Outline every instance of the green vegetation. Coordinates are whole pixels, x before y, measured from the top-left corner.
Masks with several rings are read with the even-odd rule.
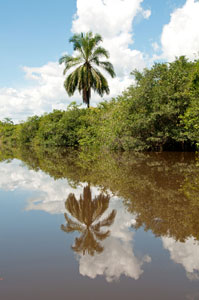
[[[111,77],[115,77],[115,73],[113,67],[111,63],[107,61],[102,61],[99,59],[103,57],[108,59],[109,55],[106,49],[97,45],[102,41],[102,37],[98,34],[93,36],[92,32],[89,32],[85,34],[75,34],[69,41],[73,43],[73,47],[77,54],[74,58],[74,56],[65,55],[60,58],[60,64],[65,63],[64,76],[66,72],[72,68],[76,67],[76,69],[68,75],[64,83],[64,86],[69,96],[72,96],[77,89],[82,94],[83,102],[86,103],[88,108],[90,107],[91,88],[101,96],[110,92],[107,80],[103,75],[98,69],[97,67],[104,69]]]
[[[36,146],[49,147],[59,147],[100,148],[115,150],[156,151],[173,150],[195,150],[199,144],[199,60],[192,62],[188,61],[185,57],[181,57],[170,63],[160,63],[156,64],[150,69],[146,69],[142,72],[134,71],[135,83],[130,86],[123,94],[108,102],[102,102],[95,108],[84,109],[72,102],[66,111],[60,111],[56,110],[51,113],[38,117],[38,116],[31,117],[27,121],[17,125],[13,125],[8,119],[0,123],[0,140],[3,144]]]

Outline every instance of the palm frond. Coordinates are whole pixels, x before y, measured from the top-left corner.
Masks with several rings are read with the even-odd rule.
[[[93,76],[92,79],[93,79],[92,84],[92,88],[101,96],[105,95],[104,94],[104,93],[109,94],[110,90],[109,89],[108,83],[106,79],[102,74],[97,68],[92,68],[91,71]]]
[[[65,65],[65,67],[63,73],[65,75],[67,71],[73,67],[74,67],[82,63],[83,63],[83,59],[80,55],[76,57],[66,55],[62,57],[61,57],[59,61],[60,64],[64,63]]]
[[[101,35],[97,33],[97,35],[96,33],[94,37],[95,43],[96,47],[99,43],[100,42],[102,42],[102,38]]]
[[[59,60],[59,64],[65,63],[71,60],[72,58],[73,57],[69,55],[66,55],[62,56]]]
[[[97,242],[93,234],[90,230],[87,230],[85,233],[78,238],[75,239],[75,245],[73,246],[72,247],[73,250],[78,253],[82,253],[84,255],[87,253],[92,256],[96,253],[94,252],[100,253],[105,249],[99,244],[101,243]]]
[[[98,223],[94,225],[94,229],[98,231],[100,227],[102,227],[111,226],[113,223],[115,219],[116,214],[116,210],[112,210],[112,211],[108,216],[108,217],[103,220],[98,222]]]
[[[85,60],[86,58],[85,54],[83,50],[82,43],[84,39],[84,34],[82,33],[80,34],[74,34],[72,38],[69,39],[69,42],[73,43],[73,47],[74,51],[76,51],[80,53]]]
[[[88,32],[83,36],[82,43],[82,47],[85,54],[87,60],[89,60],[92,55],[92,54],[94,50],[97,46],[100,41],[102,41],[102,39],[101,35],[97,34],[95,35],[94,36],[92,32]]]
[[[65,225],[62,224],[61,227],[62,230],[68,233],[69,232],[75,232],[73,231],[83,232],[85,229],[82,225],[74,221],[71,218],[70,219],[66,213],[64,215],[67,222],[67,224]]]
[[[80,73],[83,66],[79,66],[78,68],[73,71],[73,72],[69,74],[64,83],[64,86],[69,96],[72,96],[73,95],[75,91],[78,86],[79,78],[79,73]]]
[[[110,62],[106,61],[100,61],[99,64],[100,68],[101,67],[113,78],[116,76],[113,66]]]
[[[109,205],[110,197],[108,195],[100,194],[99,196],[95,197],[92,203],[93,205],[93,222],[99,219],[107,209]]]
[[[68,197],[65,203],[66,210],[75,218],[81,223],[82,223],[82,218],[81,213],[82,215],[81,210],[79,204],[79,200],[78,202],[74,194],[72,192]]]
[[[110,234],[110,231],[109,230],[105,232],[95,231],[94,232],[94,233],[97,239],[101,241],[105,240]]]
[[[73,43],[73,49],[76,50],[82,47],[82,43],[83,33],[79,34],[74,34],[69,40],[70,43]]]
[[[108,59],[110,55],[109,56],[109,52],[104,48],[99,46],[95,48],[90,59],[91,63],[93,60],[93,59],[97,58],[99,59],[100,57],[104,57]]]

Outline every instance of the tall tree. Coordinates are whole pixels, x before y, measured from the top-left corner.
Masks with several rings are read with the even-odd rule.
[[[112,78],[115,77],[115,74],[113,66],[108,60],[102,61],[101,62],[100,58],[109,58],[109,54],[107,50],[99,45],[100,42],[102,42],[102,37],[98,34],[93,35],[92,31],[87,33],[74,34],[72,38],[68,41],[73,43],[73,48],[75,52],[75,56],[65,55],[60,58],[59,62],[60,64],[64,63],[65,65],[63,74],[65,75],[68,70],[72,68],[73,69],[75,68],[66,78],[64,82],[64,86],[69,96],[72,96],[77,89],[82,94],[83,102],[87,104],[88,108],[90,104],[91,92],[91,88],[101,96],[110,92],[107,80],[97,67],[104,69]]]

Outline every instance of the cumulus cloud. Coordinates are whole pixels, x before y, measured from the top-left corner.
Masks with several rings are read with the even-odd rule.
[[[0,89],[0,115],[6,117],[11,117],[15,122],[26,119],[27,116],[31,116],[36,114],[40,115],[47,111],[51,111],[56,108],[63,109],[71,102],[67,96],[63,86],[63,78],[62,74],[63,68],[57,63],[50,62],[42,67],[35,68],[25,67],[23,69],[25,73],[26,78],[32,81],[30,87],[17,89],[11,88],[4,88]]]
[[[135,68],[140,69],[145,66],[145,62],[143,53],[137,50],[133,50],[129,47],[133,42],[133,33],[132,22],[137,14],[142,14],[144,18],[149,18],[150,14],[150,10],[143,10],[141,6],[142,0],[95,0],[91,1],[83,0],[77,0],[77,12],[73,22],[72,31],[77,33],[91,31],[102,35],[104,42],[104,47],[109,50],[111,59],[116,71],[117,76],[119,76],[121,80],[121,84],[124,85],[123,81],[128,78],[131,71]]]
[[[142,69],[145,65],[145,58],[143,53],[135,49],[130,49],[133,42],[133,29],[132,24],[136,15],[142,15],[143,18],[149,18],[150,14],[150,10],[143,10],[141,6],[142,0],[94,0],[90,1],[84,0],[77,0],[77,11],[73,21],[72,28],[72,32],[82,32],[91,31],[99,33],[104,37],[104,47],[108,49],[110,53],[110,59],[114,66],[117,76],[115,79],[108,77],[111,92],[109,96],[105,96],[105,100],[120,94],[128,86],[133,83],[130,77],[130,72],[134,69]],[[8,117],[12,118],[16,122],[24,120],[28,117],[36,114],[40,115],[45,112],[49,112],[55,109],[66,109],[67,105],[72,101],[82,102],[81,97],[77,92],[73,97],[68,97],[63,87],[63,82],[64,78],[62,74],[63,68],[57,62],[50,62],[40,67],[24,67],[25,77],[32,82],[27,88],[4,88],[0,89],[0,111],[1,119]],[[98,95],[92,94],[91,104],[94,106],[102,100]]]
[[[186,272],[187,276],[190,280],[199,280],[199,245],[198,241],[195,241],[193,237],[188,238],[184,243],[180,242],[176,242],[173,238],[165,237],[166,238],[162,238],[164,248],[168,250],[169,250],[171,258],[173,261],[183,266]]]
[[[170,61],[174,59],[177,56],[186,55],[188,58],[193,59],[199,54],[199,30],[198,32],[199,24],[199,2],[192,0],[187,0],[183,7],[176,9],[171,15],[170,22],[164,26],[161,37],[162,52],[162,57]]]
[[[153,42],[151,45],[155,53],[156,52],[160,50],[160,47],[157,42]]]

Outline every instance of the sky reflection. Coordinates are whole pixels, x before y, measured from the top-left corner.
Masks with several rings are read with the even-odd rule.
[[[104,232],[110,231],[106,238],[99,242],[104,250],[91,256],[88,252],[80,253],[75,256],[79,264],[79,273],[90,278],[95,278],[99,275],[104,276],[108,282],[117,281],[122,275],[137,280],[143,274],[145,263],[152,263],[151,255],[145,253],[138,256],[134,250],[136,246],[134,237],[137,233],[132,227],[136,222],[136,216],[126,210],[121,198],[114,196],[110,194],[109,199],[109,204],[98,221],[102,221],[106,218],[114,211],[116,212],[113,222],[108,227],[104,226]],[[79,184],[77,188],[72,188],[66,179],[59,179],[55,180],[51,177],[40,170],[36,171],[30,170],[18,160],[14,160],[9,163],[4,162],[0,164],[0,189],[3,191],[15,191],[17,190],[34,192],[34,197],[28,199],[24,209],[28,211],[44,211],[51,214],[63,214],[66,212],[65,201],[72,192],[78,200],[86,187],[86,183]],[[164,249],[168,250],[170,254],[170,259],[174,262],[181,265],[184,269],[189,280],[194,281],[199,279],[199,244],[193,237],[189,237],[185,242],[176,242],[174,238],[162,236],[161,238]],[[99,196],[101,192],[100,187],[91,187],[92,198]],[[67,212],[72,218],[71,212]],[[66,234],[62,237],[67,239]]]

